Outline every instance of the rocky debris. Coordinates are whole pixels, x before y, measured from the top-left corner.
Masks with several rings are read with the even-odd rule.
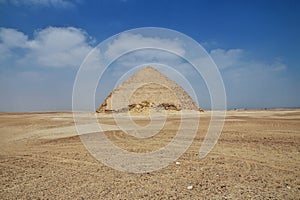
[[[192,187],[194,186],[191,185],[187,186],[188,191],[189,190],[192,190],[194,188]]]
[[[143,101],[137,104],[132,104],[128,105],[128,110],[132,112],[135,112],[140,113],[145,111],[149,111],[151,109],[155,111],[168,110],[172,110],[179,111],[181,110],[181,106],[180,105],[176,105],[167,103],[164,103],[157,105],[153,102],[145,101]]]
[[[180,105],[176,105],[168,103],[163,103],[159,105],[158,104],[158,108],[163,108],[165,110],[171,110],[180,111],[181,110],[181,106]]]
[[[168,103],[164,103],[156,105],[155,103],[146,101],[143,101],[137,104],[130,104],[129,103],[128,108],[122,108],[118,110],[103,109],[106,105],[107,104],[102,104],[103,106],[95,112],[102,113],[100,112],[109,113],[123,113],[128,111],[137,113],[141,113],[146,111],[150,111],[150,110],[158,112],[159,111],[165,110],[168,111],[168,110],[173,111],[181,111],[181,106]],[[203,110],[199,109],[200,113],[202,111],[203,113]]]

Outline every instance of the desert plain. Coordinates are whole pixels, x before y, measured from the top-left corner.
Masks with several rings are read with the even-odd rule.
[[[149,173],[130,173],[116,170],[101,163],[90,154],[81,141],[74,126],[73,116],[71,112],[17,113],[0,113],[0,199],[300,199],[300,109],[276,109],[272,110],[240,110],[228,111],[223,129],[217,143],[211,152],[203,159],[199,159],[199,149],[202,143],[210,121],[210,110],[200,114],[199,128],[192,144],[182,156],[164,168]],[[98,115],[98,121],[106,127],[104,134],[119,147],[134,152],[147,152],[161,148],[170,142],[181,119],[175,114],[169,114],[164,127],[159,134],[147,139],[134,138],[117,129],[114,119],[109,115]],[[148,119],[135,117],[135,122],[143,126],[149,123]]]

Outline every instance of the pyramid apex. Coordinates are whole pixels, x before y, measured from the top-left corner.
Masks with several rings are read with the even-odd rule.
[[[155,69],[151,66],[149,65],[144,68],[148,68]]]
[[[162,73],[158,71],[158,70],[151,66],[147,66],[142,68],[132,77],[134,77],[147,74],[149,75],[150,74],[161,74],[162,76]]]
[[[158,71],[153,67],[151,66],[147,66],[141,69],[142,70],[153,70]]]

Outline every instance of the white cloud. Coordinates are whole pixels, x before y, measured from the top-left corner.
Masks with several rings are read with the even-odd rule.
[[[120,76],[125,73],[130,69],[137,66],[156,63],[167,65],[174,68],[181,69],[181,72],[185,73],[189,73],[188,69],[185,71],[181,68],[185,67],[182,58],[187,53],[185,50],[183,41],[181,41],[177,38],[169,39],[157,37],[151,37],[138,34],[127,33],[123,33],[118,35],[114,40],[107,44],[107,48],[103,49],[103,53],[104,59],[112,60],[117,59],[112,68],[114,77]]]
[[[215,61],[221,72],[226,88],[229,107],[233,108],[240,107],[252,108],[269,107],[275,107],[282,104],[282,101],[286,101],[281,94],[286,92],[284,88],[290,88],[288,81],[284,78],[286,74],[285,71],[288,67],[282,62],[284,61],[279,59],[267,60],[260,60],[250,56],[246,51],[241,49],[231,50],[218,49],[211,51],[211,55]]]
[[[158,38],[147,37],[137,34],[121,33],[113,42],[109,44],[107,51],[106,50],[105,55],[109,58],[114,58],[125,52],[143,47],[154,48],[162,48],[162,47],[180,55],[184,55],[185,52],[181,45],[179,41],[175,40]]]
[[[6,60],[10,58],[11,57],[11,53],[8,48],[4,45],[0,43],[0,61]]]
[[[11,59],[14,55],[16,53],[12,52],[15,51],[16,48],[24,48],[26,45],[28,39],[26,35],[25,35],[21,32],[16,31],[15,29],[5,28],[0,28],[0,60],[2,61],[7,59]]]
[[[213,59],[220,69],[222,69],[235,66],[239,61],[240,63],[241,57],[242,57],[244,52],[243,51],[242,49],[231,49],[227,50],[221,49],[215,49],[210,51],[210,54]]]
[[[72,27],[63,28],[53,27],[49,27],[35,32],[32,39],[28,39],[28,36],[18,30],[5,28],[0,28],[0,50],[1,54],[0,59],[12,59],[16,66],[20,66],[57,67],[79,67],[87,54],[93,49],[92,40],[86,32],[80,29]],[[100,49],[95,49],[86,62],[88,63],[90,68],[102,66],[101,63],[100,57],[102,57],[104,62],[114,58],[125,52],[138,48],[141,46],[153,48],[162,48],[183,56],[185,52],[179,41],[175,40],[156,38],[146,37],[139,35],[129,34],[125,33],[120,35],[108,45],[102,55],[100,55]],[[149,62],[167,62],[175,65],[179,65],[178,57],[170,53],[159,50],[148,49],[135,52],[129,56],[125,56],[118,60],[119,66],[129,67],[133,67],[140,63]]]
[[[243,69],[250,70],[259,70],[260,72],[264,71],[269,72],[273,71],[273,72],[285,70],[287,68],[285,64],[283,64],[281,60],[277,59],[275,59],[272,61],[268,62],[251,58],[249,57],[245,51],[246,50],[240,49],[227,49],[229,50],[221,49],[215,49],[210,51],[210,55],[220,70],[224,70],[228,69],[235,70]]]
[[[0,0],[0,3],[9,3],[13,5],[18,6],[42,7],[46,7],[63,8],[71,8],[75,6],[75,3],[80,2],[78,1],[60,0]]]
[[[14,30],[16,29],[4,28],[0,28],[0,39],[3,43],[6,46],[10,48],[19,47],[25,47],[26,43],[28,39],[28,37],[21,32]]]
[[[14,29],[0,28],[0,39],[2,43],[0,43],[0,52],[6,53],[6,59],[10,58],[9,52],[14,55],[18,54],[20,56],[15,61],[15,65],[31,65],[43,67],[43,66],[52,67],[78,67],[81,63],[85,57],[93,48],[89,42],[90,39],[86,32],[80,29],[70,27],[64,28],[51,27],[35,32],[33,40],[29,40],[27,36],[20,32]],[[4,55],[1,60],[5,59]],[[19,50],[15,51],[17,47]]]

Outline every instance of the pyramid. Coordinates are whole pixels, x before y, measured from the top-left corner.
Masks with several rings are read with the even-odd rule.
[[[140,113],[146,110],[152,109],[156,111],[167,110],[179,111],[182,110],[189,110],[202,111],[196,104],[191,97],[187,94],[183,88],[155,69],[149,66],[139,71],[121,84],[111,92],[101,105],[95,112],[102,113],[117,113],[128,112],[128,111]]]

